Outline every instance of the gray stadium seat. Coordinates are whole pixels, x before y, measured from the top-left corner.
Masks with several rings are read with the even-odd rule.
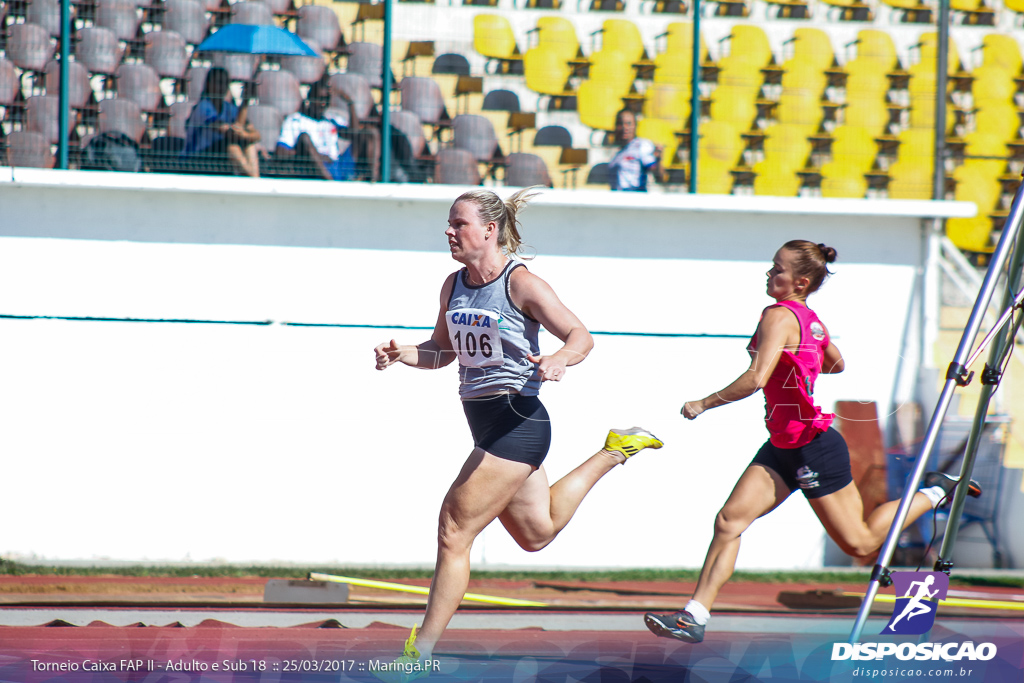
[[[41,72],[54,53],[56,47],[51,42],[49,32],[43,27],[29,23],[9,25],[6,49],[6,57],[22,70]]]
[[[249,106],[247,116],[247,122],[251,123],[261,135],[261,139],[258,144],[266,151],[272,153],[276,148],[280,135],[284,116],[276,107],[261,104]]]
[[[336,93],[342,92],[351,99],[355,105],[356,114],[361,120],[369,118],[373,112],[374,104],[372,92],[365,78],[359,74],[350,73],[334,74],[329,79],[331,94],[330,107],[346,109],[347,105]]]
[[[72,108],[82,108],[88,105],[92,91],[87,68],[81,63],[74,61],[69,61],[69,84],[68,91],[69,103]],[[45,87],[48,94],[55,95],[59,93],[60,83],[60,65],[58,61],[54,60],[48,63],[46,67]]]
[[[234,81],[251,81],[259,65],[260,59],[259,55],[225,53],[219,52],[214,52],[211,57],[212,65],[224,67],[228,72],[230,79]]]
[[[38,25],[46,29],[50,36],[58,37],[61,32],[61,8],[59,0],[32,0],[25,13],[26,22]],[[75,18],[75,6],[71,5],[71,27],[73,27]]]
[[[357,73],[365,77],[371,88],[380,88],[382,84],[383,55],[381,46],[376,43],[354,42],[348,46],[349,54],[346,71],[350,73]]]
[[[55,161],[49,145],[41,134],[29,131],[15,131],[6,137],[7,147],[7,165],[19,167],[52,168]]]
[[[257,77],[257,96],[261,105],[267,105],[275,107],[282,115],[287,116],[297,112],[302,104],[302,97],[298,81],[294,75],[287,71],[265,71],[260,72]]]
[[[336,13],[330,7],[315,5],[304,5],[298,9],[297,34],[309,44],[316,43],[324,52],[334,52],[344,48],[343,36]]]
[[[555,125],[548,125],[538,130],[534,138],[533,146],[545,146],[572,147],[572,140],[571,135],[567,129],[561,126]]]
[[[434,182],[442,184],[469,185],[479,185],[481,181],[476,161],[471,153],[466,150],[447,148],[439,151],[435,168]]]
[[[0,106],[7,106],[13,104],[16,100],[21,86],[19,77],[12,62],[0,56]]]
[[[426,149],[426,140],[423,133],[422,124],[417,115],[411,111],[399,110],[391,113],[391,123],[394,128],[402,132],[408,139],[415,157],[423,156]]]
[[[162,30],[176,32],[184,38],[187,43],[197,45],[205,39],[209,29],[209,21],[203,4],[197,0],[165,0],[165,12],[162,25]]]
[[[151,32],[145,35],[145,63],[152,67],[160,77],[179,79],[184,77],[190,61],[185,38],[171,30]]]
[[[97,7],[95,25],[111,29],[121,41],[130,41],[136,38],[141,20],[141,18],[136,7],[133,3],[128,5],[122,4],[102,4]]]
[[[146,129],[142,117],[142,112],[138,105],[130,99],[115,98],[101,101],[99,107],[98,132],[120,132],[137,142],[141,141]]]
[[[186,129],[185,125],[196,103],[194,100],[189,102],[175,102],[169,107],[170,117],[167,130],[167,136],[171,137],[182,138],[186,138]]]
[[[99,74],[110,75],[115,72],[122,59],[122,49],[116,35],[111,29],[100,27],[82,28],[78,33],[79,41],[75,49],[76,60],[84,66],[88,71]]]
[[[310,45],[319,55],[315,57],[297,56],[281,56],[280,61],[282,69],[292,73],[300,83],[309,84],[320,80],[325,72],[326,64],[318,45]]]
[[[538,155],[525,153],[512,153],[506,158],[505,177],[505,186],[527,187],[537,185],[552,187],[552,181],[545,163]]]
[[[57,95],[51,96],[37,96],[29,97],[26,101],[26,129],[41,134],[48,145],[57,143],[59,139],[59,116],[60,100]]]
[[[244,1],[233,4],[231,7],[231,23],[235,24],[254,25],[275,25],[271,9],[264,2]]]
[[[159,87],[159,76],[153,68],[145,64],[124,64],[119,67],[116,73],[118,98],[123,99],[127,98],[135,102],[144,112],[155,112],[162,108],[164,104],[162,92]]]
[[[415,112],[423,123],[437,125],[448,120],[443,97],[438,84],[435,80],[425,77],[404,77],[400,84],[402,109]]]
[[[479,115],[463,114],[455,117],[452,123],[454,148],[463,149],[472,153],[475,159],[481,162],[489,162],[502,157],[494,129],[489,119]]]

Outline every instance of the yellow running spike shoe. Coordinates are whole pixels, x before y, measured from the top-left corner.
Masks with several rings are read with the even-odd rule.
[[[610,430],[605,441],[604,450],[618,452],[624,455],[626,460],[646,448],[659,449],[665,444],[651,433],[639,427],[634,427],[630,429],[614,429]]]
[[[408,683],[429,675],[431,668],[429,664],[420,661],[420,653],[415,646],[418,626],[414,626],[408,638],[405,643],[402,655],[389,663],[380,663],[375,669],[371,666],[370,670],[373,676],[385,683]]]

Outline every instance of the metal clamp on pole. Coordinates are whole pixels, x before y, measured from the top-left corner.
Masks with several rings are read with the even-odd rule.
[[[991,367],[987,362],[981,376],[981,381],[983,385],[997,385],[1000,383],[1002,376],[1002,372],[1000,368],[996,367]]]
[[[886,567],[876,564],[873,568],[871,576],[871,581],[877,581],[881,587],[887,587],[892,585],[893,581],[890,574],[890,570]]]
[[[954,565],[953,561],[951,560],[939,558],[936,561],[934,565],[934,570],[950,575],[952,569]]]
[[[954,380],[958,386],[963,387],[967,386],[972,381],[974,372],[969,372],[965,366],[956,362],[952,362],[949,366],[946,376],[946,380]]]

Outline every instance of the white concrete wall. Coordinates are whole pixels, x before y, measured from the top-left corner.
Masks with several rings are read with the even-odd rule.
[[[20,514],[4,526],[0,552],[57,559],[184,560],[431,565],[437,508],[472,445],[456,394],[456,371],[373,370],[371,347],[389,338],[416,343],[426,330],[387,328],[432,326],[443,277],[454,269],[443,235],[449,203],[462,190],[449,187],[397,187],[0,169],[0,246],[0,315],[320,323],[352,327],[0,319],[0,453],[4,453],[5,507]],[[642,454],[601,481],[559,540],[539,554],[521,552],[498,525],[485,531],[473,551],[478,566],[700,566],[710,537],[714,515],[765,436],[760,396],[710,413],[689,424],[678,415],[681,403],[723,387],[746,368],[745,341],[765,304],[764,275],[774,252],[787,239],[806,238],[831,244],[840,252],[835,277],[811,300],[846,356],[848,372],[819,380],[818,398],[827,409],[838,399],[873,400],[885,410],[908,391],[894,388],[901,357],[909,357],[906,386],[912,386],[918,335],[912,296],[921,258],[920,215],[970,215],[973,205],[908,202],[792,200],[702,196],[651,197],[548,191],[523,215],[525,239],[538,253],[530,265],[593,330],[600,333],[592,357],[541,393],[554,421],[554,442],[546,467],[555,480],[599,448],[607,427],[642,424],[667,441],[664,450]],[[798,494],[746,535],[739,567],[806,568],[821,566],[825,534]]]

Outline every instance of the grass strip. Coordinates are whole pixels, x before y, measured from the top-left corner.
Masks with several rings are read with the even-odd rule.
[[[381,580],[430,579],[434,571],[428,569],[373,567],[232,565],[128,565],[102,566],[28,564],[0,558],[0,576],[105,576],[189,578],[193,577],[234,578],[257,577],[302,579],[311,572],[344,575]],[[695,569],[638,569],[613,570],[507,571],[474,570],[470,577],[475,580],[498,579],[518,581],[572,581],[595,582],[625,581],[646,582],[696,582],[699,571]],[[734,574],[732,581],[773,583],[844,584],[867,583],[870,576],[869,569],[859,571],[739,571]],[[1012,575],[962,575],[954,572],[949,584],[967,586],[1024,587],[1024,577]]]

